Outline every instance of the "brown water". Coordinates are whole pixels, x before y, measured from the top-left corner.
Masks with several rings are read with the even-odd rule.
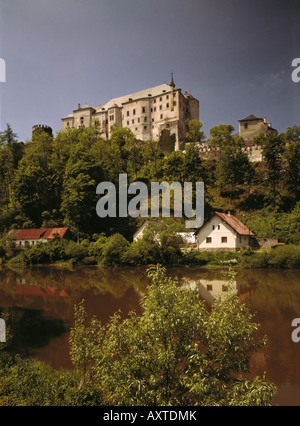
[[[119,308],[125,317],[131,309],[140,312],[140,299],[146,292],[147,279],[143,268],[114,268],[80,267],[73,269],[46,267],[37,267],[27,268],[0,268],[0,308],[9,312],[13,337],[13,346],[21,355],[35,357],[49,363],[55,368],[72,368],[69,356],[68,332],[73,323],[73,305],[85,299],[88,315],[96,315],[104,324]],[[285,406],[300,406],[300,344],[293,343],[291,337],[292,330],[291,323],[294,318],[300,318],[300,271],[284,271],[250,270],[239,271],[234,284],[239,292],[241,300],[256,314],[256,322],[261,324],[260,334],[268,336],[269,343],[262,353],[255,355],[252,361],[252,374],[262,376],[266,371],[266,377],[277,385],[279,390],[274,404]],[[226,281],[223,271],[211,271],[199,269],[168,269],[170,276],[177,276],[183,285],[191,287],[197,286],[201,297],[211,304],[215,296],[223,293]]]

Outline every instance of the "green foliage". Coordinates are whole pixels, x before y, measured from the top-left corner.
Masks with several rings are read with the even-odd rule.
[[[1,376],[0,389],[0,406],[84,406],[101,405],[102,398],[98,390],[92,389],[87,385],[82,389],[80,385],[80,374],[75,371],[70,371],[66,370],[56,371],[49,366],[39,361],[32,359],[24,360],[18,357],[13,358],[3,353],[0,357],[0,372]]]
[[[142,301],[143,314],[139,316],[133,312],[123,321],[120,313],[116,313],[106,328],[94,317],[89,324],[86,320],[86,314],[82,303],[75,310],[75,324],[71,334],[71,352],[73,361],[81,373],[81,383],[85,383],[102,394],[104,405],[149,405],[166,406],[207,405],[232,406],[244,405],[259,406],[270,405],[276,392],[275,387],[264,379],[256,378],[252,380],[243,378],[243,374],[249,371],[250,355],[262,349],[266,341],[258,338],[258,325],[253,322],[253,316],[247,308],[241,304],[235,294],[216,301],[210,313],[200,300],[197,291],[185,290],[179,287],[177,281],[167,277],[164,270],[159,267],[149,270],[150,283],[147,294]]]
[[[123,263],[123,258],[124,254],[128,248],[129,246],[129,242],[120,234],[113,234],[108,240],[103,249],[103,263],[106,265],[119,265]]]
[[[205,139],[205,135],[203,131],[201,131],[203,124],[201,121],[197,120],[189,120],[189,118],[186,122],[187,129],[186,138],[186,142],[200,142],[204,140]]]
[[[300,269],[300,246],[290,245],[286,246],[282,246],[272,249],[255,252],[250,256],[242,257],[241,265],[248,268],[265,268],[296,269]]]
[[[182,182],[197,182],[202,180],[205,184],[206,212],[231,210],[234,214],[245,214],[254,218],[256,212],[263,216],[271,202],[275,215],[286,215],[287,221],[275,219],[264,223],[265,229],[270,232],[266,237],[271,237],[276,233],[283,242],[298,243],[300,239],[296,219],[291,217],[299,199],[299,125],[288,128],[285,135],[260,136],[257,141],[264,147],[264,162],[257,164],[250,164],[243,150],[244,141],[234,136],[232,126],[223,124],[213,127],[210,132],[210,143],[220,148],[220,160],[205,160],[201,158],[201,151],[194,145],[188,146],[185,151],[174,151],[174,142],[168,133],[164,134],[164,144],[153,141],[138,141],[130,130],[113,128],[110,140],[102,140],[99,136],[99,125],[96,123],[84,129],[70,129],[58,132],[54,138],[44,131],[34,132],[32,140],[24,144],[17,141],[17,137],[9,126],[1,135],[0,154],[0,229],[3,234],[13,228],[17,229],[42,227],[68,226],[77,240],[88,238],[95,233],[100,234],[112,229],[117,233],[119,229],[129,239],[131,227],[135,227],[135,220],[114,218],[98,219],[95,208],[98,198],[95,190],[99,181],[108,181],[118,184],[119,173],[128,173],[129,184],[138,179],[149,185],[153,181]],[[201,122],[191,121],[187,124],[194,135],[201,129]],[[259,233],[263,233],[263,222],[259,227]],[[291,228],[285,225],[290,219],[292,224]],[[286,139],[292,142],[285,147]],[[267,214],[272,218],[273,212]]]

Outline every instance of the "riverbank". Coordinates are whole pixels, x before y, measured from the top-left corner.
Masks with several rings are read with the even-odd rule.
[[[22,250],[16,250],[3,260],[3,264],[16,265],[50,265],[71,266],[76,265],[125,266],[132,267],[159,264],[166,266],[185,267],[198,267],[213,268],[226,267],[251,269],[255,268],[274,269],[300,269],[300,245],[287,245],[278,247],[274,249],[253,250],[249,247],[238,252],[218,251],[192,251],[182,252],[176,242],[169,241],[166,245],[141,240],[130,244],[122,235],[116,234],[109,238],[101,237],[95,242],[85,240],[78,244],[73,241],[67,241],[59,239],[44,243],[39,243],[33,246],[29,246]]]

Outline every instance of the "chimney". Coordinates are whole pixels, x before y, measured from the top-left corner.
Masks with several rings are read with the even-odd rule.
[[[264,124],[267,124],[267,119],[268,118],[264,117]]]
[[[232,212],[228,211],[228,216],[231,217],[231,213]]]
[[[81,108],[80,102],[78,105],[78,110],[82,109]]]

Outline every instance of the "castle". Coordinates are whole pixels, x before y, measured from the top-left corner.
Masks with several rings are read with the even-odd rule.
[[[182,93],[182,89],[176,88],[172,72],[170,84],[165,84],[124,96],[112,99],[105,104],[93,107],[78,104],[77,109],[62,119],[62,129],[79,128],[85,128],[97,120],[100,125],[100,136],[105,139],[109,139],[113,128],[127,127],[135,134],[136,138],[143,141],[150,140],[159,141],[163,131],[168,131],[170,136],[175,137],[175,150],[179,150],[179,141],[185,141],[187,131],[186,120],[199,120],[199,101],[188,92]],[[242,137],[245,142],[244,149],[252,162],[262,162],[262,147],[254,144],[252,139],[260,134],[268,134],[276,131],[268,121],[266,117],[261,118],[251,115],[239,121],[239,132],[235,135]],[[218,158],[220,154],[219,148],[212,148],[207,140],[196,144],[201,152],[202,158]]]
[[[135,134],[137,138],[143,141],[150,140],[154,140],[158,141],[163,131],[166,130],[175,137],[175,149],[179,149],[179,142],[185,139],[186,131],[186,120],[190,120],[199,119],[199,101],[186,91],[183,95],[181,89],[175,87],[174,79],[172,73],[171,83],[162,85],[121,97],[112,99],[105,104],[93,107],[87,105],[81,106],[79,103],[77,108],[70,114],[62,119],[62,129],[86,127],[96,120],[100,123],[101,138],[109,139],[112,127],[124,127],[128,128]]]

